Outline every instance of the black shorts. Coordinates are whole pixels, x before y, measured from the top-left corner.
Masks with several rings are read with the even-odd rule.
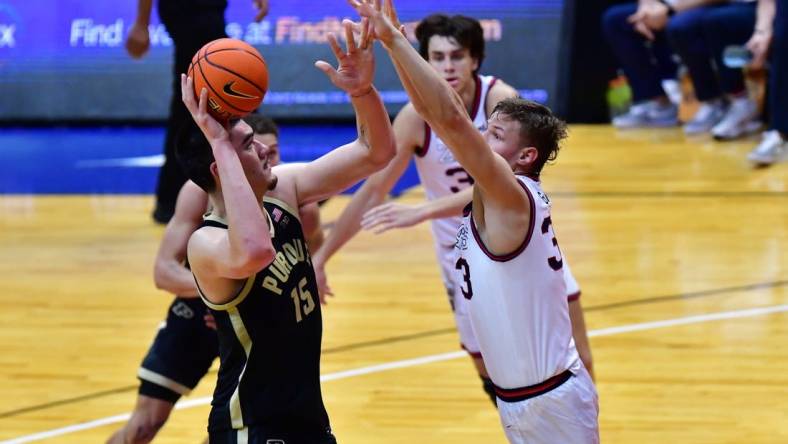
[[[138,377],[141,381],[139,394],[175,403],[181,395],[187,395],[207,373],[218,354],[218,339],[216,331],[206,326],[203,317],[209,311],[200,298],[175,298],[168,311],[167,319],[158,332],[138,372]]]
[[[262,427],[250,426],[240,431],[238,430],[215,431],[209,433],[209,440],[210,444],[237,444],[241,443],[256,444],[337,444],[337,441],[333,434],[329,431],[315,435],[308,436],[277,433],[271,433],[267,431]],[[244,439],[239,439],[239,435]]]

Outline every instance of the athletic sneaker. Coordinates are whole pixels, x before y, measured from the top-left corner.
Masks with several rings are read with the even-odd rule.
[[[726,113],[726,107],[723,99],[716,99],[712,101],[702,102],[698,110],[690,121],[684,124],[684,132],[688,135],[695,135],[709,132],[709,131],[723,119]]]
[[[756,103],[747,97],[733,99],[725,115],[721,121],[711,129],[711,133],[716,140],[729,140],[741,137],[759,130],[762,124],[757,118],[758,111]]]
[[[747,156],[748,160],[755,164],[764,166],[773,164],[784,159],[788,153],[788,143],[777,130],[764,131],[761,142]]]
[[[665,103],[655,100],[651,100],[632,105],[627,113],[613,118],[612,123],[616,128],[622,129],[663,127],[676,126],[678,123],[678,110],[676,106],[671,103]]]

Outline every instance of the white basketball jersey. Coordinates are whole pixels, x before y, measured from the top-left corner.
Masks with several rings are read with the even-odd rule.
[[[425,145],[417,154],[414,162],[428,201],[458,192],[472,185],[473,180],[459,163],[455,160],[453,155],[445,143],[432,132],[429,126],[425,124]],[[476,91],[473,108],[470,116],[474,124],[479,131],[484,131],[487,126],[487,119],[485,107],[488,92],[497,81],[493,76],[476,76]],[[438,245],[451,247],[454,243],[458,228],[461,222],[461,216],[431,220],[431,226],[435,240]]]
[[[531,211],[530,227],[520,247],[512,253],[505,256],[495,256],[485,248],[470,213],[465,216],[457,236],[455,248],[459,256],[455,267],[458,273],[456,281],[462,293],[469,301],[470,319],[490,377],[497,386],[504,388],[517,388],[537,384],[568,369],[576,374],[582,366],[574,344],[568,311],[567,294],[562,257],[551,226],[550,202],[538,182],[524,176],[517,176],[529,196]]]

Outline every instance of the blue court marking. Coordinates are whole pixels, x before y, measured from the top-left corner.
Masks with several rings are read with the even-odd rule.
[[[0,165],[4,165],[0,178],[0,194],[149,194],[154,192],[159,168],[163,160],[162,151],[164,136],[164,127],[54,127],[50,128],[5,128],[0,131]],[[356,136],[355,124],[292,124],[280,126],[281,158],[286,162],[313,160],[333,148],[354,140]],[[393,193],[398,194],[419,182],[413,163],[394,188]]]

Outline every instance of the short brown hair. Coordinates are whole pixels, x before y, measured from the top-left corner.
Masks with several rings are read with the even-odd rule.
[[[556,159],[560,148],[560,142],[567,137],[567,128],[565,122],[555,116],[549,108],[536,102],[520,98],[508,98],[499,102],[495,107],[492,114],[499,113],[509,119],[520,122],[520,142],[525,146],[534,146],[539,153],[532,173],[539,174],[545,163]]]

